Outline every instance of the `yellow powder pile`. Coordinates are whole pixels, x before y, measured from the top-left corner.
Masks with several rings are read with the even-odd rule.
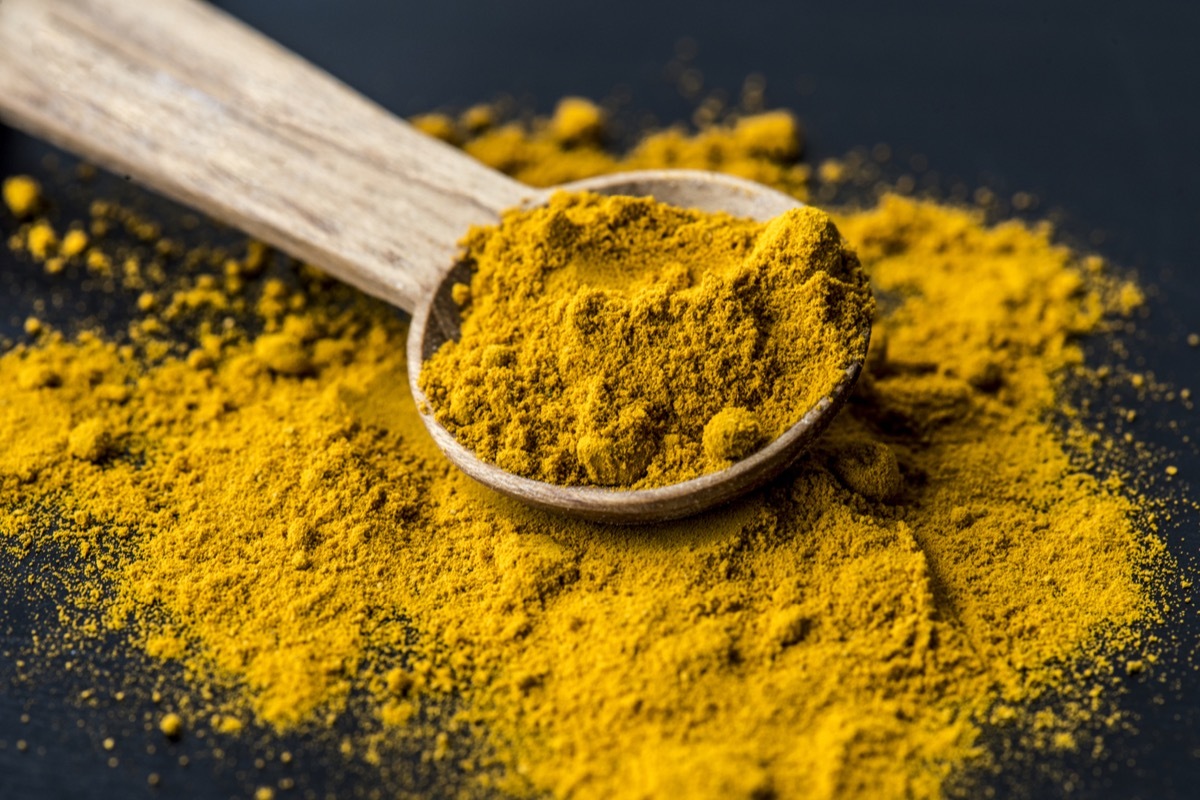
[[[204,725],[232,737],[243,723],[334,738],[331,750],[376,766],[389,794],[412,789],[405,763],[387,755],[405,742],[421,742],[425,763],[472,780],[454,791],[579,797],[932,798],[990,763],[983,734],[996,729],[1021,731],[1030,748],[1102,751],[1105,732],[1122,719],[1118,698],[1129,664],[1154,665],[1152,589],[1166,558],[1131,490],[1078,467],[1050,411],[1063,408],[1062,376],[1082,359],[1077,339],[1138,300],[1136,291],[1088,268],[1042,229],[1009,223],[990,229],[970,212],[890,196],[873,209],[833,216],[881,296],[887,297],[860,390],[812,452],[772,486],[720,512],[656,528],[614,529],[548,517],[498,497],[450,468],[425,434],[405,387],[404,322],[389,310],[304,269],[288,280],[260,276],[224,253],[160,255],[162,280],[144,276],[141,288],[113,288],[135,317],[126,336],[39,334],[0,357],[0,548],[13,559],[66,545],[105,576],[111,596],[62,567],[74,594],[61,600],[63,620],[73,626],[72,602],[102,608],[105,631],[125,634],[130,647],[185,667],[179,731]],[[575,148],[549,125],[506,133],[514,150],[544,155],[548,174],[569,169]],[[233,692],[216,725],[203,698]],[[729,441],[737,443],[745,420],[726,419]],[[42,641],[68,635],[47,618]],[[25,228],[14,241],[22,255],[33,251]],[[115,237],[96,247],[114,259],[120,248]]]
[[[509,211],[498,226],[475,228],[464,241],[464,257],[474,268],[470,288],[464,286],[462,339],[444,344],[422,368],[421,384],[440,422],[480,457],[516,474],[561,484],[590,484],[644,488],[674,483],[726,467],[783,433],[844,380],[847,367],[863,359],[873,305],[865,276],[826,213],[804,206],[765,223],[675,208],[652,200],[559,192],[542,209]]]

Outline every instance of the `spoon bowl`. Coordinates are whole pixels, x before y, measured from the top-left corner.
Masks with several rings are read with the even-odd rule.
[[[410,388],[423,422],[439,447],[454,464],[480,483],[531,506],[588,520],[622,524],[649,523],[686,517],[728,502],[775,478],[799,457],[829,424],[850,395],[866,354],[866,336],[862,354],[846,371],[833,390],[776,439],[754,453],[724,469],[672,485],[647,489],[626,489],[585,486],[563,486],[516,475],[478,458],[438,421],[420,386],[421,367],[445,342],[460,339],[461,310],[450,294],[456,283],[470,283],[471,268],[461,261],[454,263],[432,293],[415,310],[407,341]],[[672,205],[766,221],[802,204],[794,198],[754,182],[721,174],[690,170],[655,170],[600,176],[541,191],[526,202],[527,208],[544,204],[553,190],[586,191],[610,195],[648,196]]]

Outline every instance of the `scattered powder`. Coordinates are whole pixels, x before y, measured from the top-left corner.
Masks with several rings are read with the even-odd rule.
[[[606,125],[601,109],[581,98],[565,98],[551,118],[534,122],[532,130],[516,122],[496,124],[494,112],[472,109],[457,120],[442,114],[426,114],[413,121],[423,131],[452,143],[462,144],[467,152],[487,164],[531,185],[550,186],[607,173],[640,169],[683,168],[719,171],[768,184],[806,200],[810,168],[798,161],[802,147],[800,124],[788,111],[773,111],[753,114],[725,124],[713,124],[692,135],[681,126],[646,134],[628,153],[615,154],[606,148]]]
[[[46,332],[0,356],[0,539],[6,559],[74,549],[88,568],[61,565],[71,591],[39,639],[84,648],[89,635],[120,635],[149,658],[183,665],[192,702],[177,705],[178,731],[210,723],[213,712],[273,729],[330,736],[331,750],[374,766],[402,792],[407,768],[388,748],[418,741],[425,763],[473,778],[455,792],[586,797],[935,797],[990,763],[982,732],[1018,729],[1031,750],[1100,748],[1105,732],[1122,721],[1117,697],[1133,663],[1154,669],[1155,583],[1170,567],[1143,503],[1128,486],[1078,466],[1088,441],[1051,421],[1065,407],[1062,380],[1083,359],[1077,341],[1125,310],[1136,293],[1052,242],[1049,230],[1012,222],[988,228],[976,213],[892,196],[867,210],[833,215],[882,301],[860,390],[813,451],[772,486],[722,511],[654,528],[617,529],[560,520],[495,496],[449,467],[425,434],[404,385],[404,323],[391,311],[305,268],[273,271],[258,245],[238,257],[208,244],[188,250],[112,205],[99,208],[87,229],[107,231],[92,247],[113,266],[135,254],[146,269],[106,276],[132,322],[119,334]],[[712,164],[803,194],[796,128],[781,114],[688,136],[676,130],[649,136],[623,159],[588,145],[595,122],[576,104],[532,128],[440,119],[472,152],[527,180],[548,183],[602,168],[678,165],[700,151],[738,154]],[[748,415],[732,408],[708,418],[702,446],[733,458],[755,437]],[[59,257],[34,224],[12,229],[16,251],[38,264]],[[64,280],[90,267],[68,263]]]

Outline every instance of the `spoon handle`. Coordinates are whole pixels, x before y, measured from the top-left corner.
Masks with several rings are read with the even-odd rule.
[[[207,3],[185,0],[0,0],[0,118],[234,226],[410,312],[432,288],[455,254],[457,240],[471,224],[493,222],[500,210],[518,204],[531,190],[449,146],[424,135],[307,62]]]

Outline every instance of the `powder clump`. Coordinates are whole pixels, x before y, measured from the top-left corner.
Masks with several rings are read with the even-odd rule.
[[[559,101],[550,123],[550,131],[557,140],[568,146],[583,142],[599,143],[603,141],[606,121],[602,110],[589,100],[577,97],[567,97]]]
[[[14,216],[21,218],[29,217],[37,211],[41,202],[42,194],[41,186],[34,178],[27,176],[13,176],[4,180],[0,190],[5,204]]]
[[[102,460],[112,452],[114,444],[113,435],[105,421],[96,417],[83,422],[73,428],[68,437],[68,451],[74,457],[81,460],[92,462],[98,462]]]
[[[161,718],[159,722],[159,729],[165,737],[171,740],[178,740],[182,736],[185,725],[183,720],[177,713],[168,713]]]
[[[713,462],[720,463],[739,460],[754,452],[763,441],[763,433],[761,425],[755,415],[747,409],[736,407],[725,407],[715,414],[704,427],[702,439],[705,453]]]
[[[859,262],[826,214],[811,207],[796,208],[766,223],[676,208],[649,199],[556,193],[545,208],[507,212],[498,227],[475,228],[464,241],[464,256],[474,268],[460,341],[447,343],[422,367],[421,384],[440,422],[480,457],[518,474],[548,482],[645,488],[679,482],[726,466],[778,436],[843,382],[847,368],[864,355],[873,302]]]
[[[313,370],[312,360],[300,339],[288,333],[271,333],[259,337],[254,343],[254,354],[271,370],[279,374],[293,377],[306,375]]]
[[[848,442],[834,451],[830,463],[830,470],[847,488],[873,501],[889,501],[896,497],[902,487],[902,480],[896,455],[889,446],[879,441],[863,440]]]

